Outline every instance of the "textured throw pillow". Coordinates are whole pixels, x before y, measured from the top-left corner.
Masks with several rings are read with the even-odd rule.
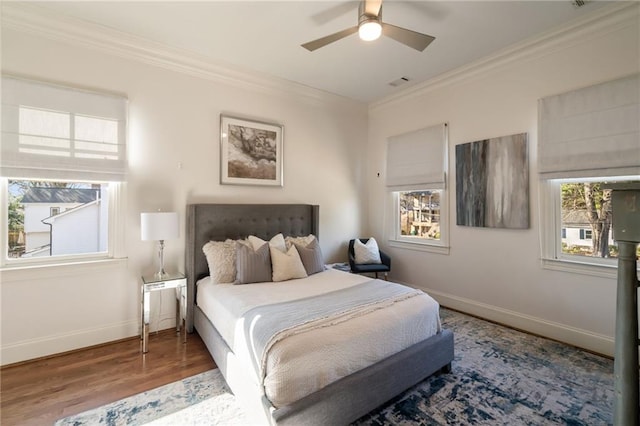
[[[287,249],[284,236],[280,233],[271,238],[271,239],[268,243],[270,247],[274,247],[283,252],[286,252]],[[267,242],[258,237],[252,235],[248,237],[248,240],[252,245],[255,251]]]
[[[206,257],[209,268],[209,272],[213,283],[233,283],[236,278],[236,241],[229,239],[225,241],[210,241],[203,246],[203,251]]]
[[[272,278],[272,273],[270,251],[268,244],[262,244],[258,249],[254,249],[251,243],[247,241],[238,241],[236,245],[236,268],[237,272],[235,284],[244,284],[260,282],[270,282]]]
[[[295,244],[299,246],[307,247],[312,241],[316,239],[316,237],[312,234],[310,234],[306,236],[296,237],[287,236],[285,239],[287,251],[293,244]]]
[[[363,244],[359,239],[355,239],[354,246],[355,264],[378,264],[382,263],[380,258],[379,249],[376,241],[373,237],[368,240],[366,244]]]
[[[293,240],[293,244],[296,248],[306,271],[307,275],[311,275],[322,271],[325,269],[323,256],[317,239],[314,237],[305,245],[301,244]]]
[[[299,278],[303,278],[307,276],[306,271],[295,246],[292,246],[288,251],[284,252],[275,247],[270,247],[270,251],[272,266],[272,280],[275,282]]]

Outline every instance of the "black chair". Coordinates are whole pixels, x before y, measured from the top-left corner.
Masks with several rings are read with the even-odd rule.
[[[391,260],[389,256],[380,250],[379,251],[382,264],[359,264],[355,263],[354,242],[356,241],[353,239],[349,241],[348,255],[350,267],[352,273],[375,273],[375,277],[378,278],[378,273],[384,272],[384,278],[387,280],[391,265]],[[366,244],[369,239],[359,239],[362,243]]]

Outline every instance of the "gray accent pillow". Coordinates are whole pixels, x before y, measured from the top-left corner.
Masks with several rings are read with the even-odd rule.
[[[236,284],[244,284],[262,282],[270,282],[272,279],[272,272],[270,252],[268,244],[264,244],[256,250],[248,243],[238,241],[236,249]]]
[[[299,254],[308,276],[325,270],[324,261],[322,253],[317,239],[313,237],[312,241],[305,246],[293,240],[293,242]]]

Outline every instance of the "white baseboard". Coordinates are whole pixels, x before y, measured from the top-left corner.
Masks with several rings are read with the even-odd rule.
[[[426,288],[421,288],[435,299],[443,306],[514,328],[559,341],[603,355],[613,357],[614,353],[614,337],[595,333],[563,324],[509,310],[453,295]]]
[[[140,331],[140,325],[139,320],[131,320],[105,326],[78,330],[72,332],[19,341],[14,343],[4,344],[0,347],[0,365],[6,365],[52,355],[114,341],[138,335]],[[164,315],[160,318],[152,318],[150,326],[154,332],[156,327],[162,329],[175,327],[175,316]]]

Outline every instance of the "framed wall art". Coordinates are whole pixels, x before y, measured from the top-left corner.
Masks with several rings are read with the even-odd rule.
[[[479,227],[525,229],[529,227],[529,178],[527,133],[517,134],[456,145],[456,203],[457,225]]]
[[[283,186],[283,126],[279,124],[252,120],[243,118],[221,115],[220,120],[221,138],[221,184],[253,185],[266,186]]]

